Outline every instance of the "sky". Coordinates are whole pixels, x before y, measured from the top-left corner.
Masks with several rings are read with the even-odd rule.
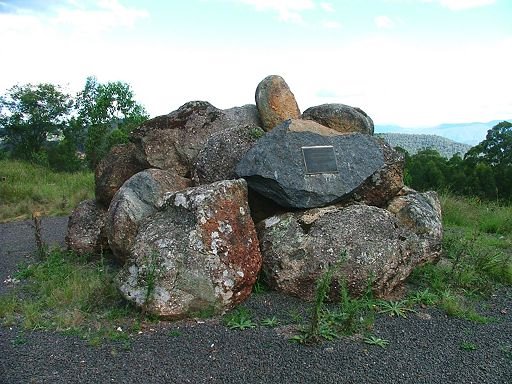
[[[311,106],[327,103],[341,103],[364,109],[377,124],[394,124],[411,128],[432,126],[443,123],[482,122],[512,118],[512,0],[178,0],[140,1],[126,0],[0,0],[0,33],[2,49],[0,60],[0,94],[15,84],[48,82],[61,85],[73,95],[82,89],[88,76],[95,76],[99,82],[124,81],[132,87],[137,101],[144,105],[151,116],[165,115],[190,100],[205,100],[222,109],[253,103],[256,86],[265,77],[273,74],[282,76],[291,88],[302,112]]]

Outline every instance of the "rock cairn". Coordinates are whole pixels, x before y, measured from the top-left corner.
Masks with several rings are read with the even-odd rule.
[[[256,104],[222,110],[204,101],[189,101],[177,110],[146,122],[132,132],[129,144],[113,148],[95,169],[96,198],[79,204],[71,215],[66,239],[69,248],[79,253],[111,255],[121,266],[116,281],[124,297],[145,311],[169,319],[220,314],[243,302],[250,294],[257,277],[261,275],[273,289],[308,300],[313,298],[317,281],[328,268],[338,264],[332,283],[332,300],[339,285],[346,284],[352,295],[360,295],[369,285],[377,297],[385,297],[400,287],[415,266],[440,259],[442,232],[440,203],[435,192],[419,193],[403,185],[403,157],[382,140],[373,136],[373,120],[361,109],[341,104],[326,104],[309,108],[301,114],[294,96],[284,79],[278,76],[267,76],[256,88]]]

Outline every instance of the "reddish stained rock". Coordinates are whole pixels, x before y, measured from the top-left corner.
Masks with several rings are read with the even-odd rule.
[[[79,203],[70,216],[68,223],[68,228],[65,240],[67,245],[68,249],[73,251],[81,255],[91,255],[89,256],[99,255],[109,248],[107,238],[105,232],[106,211],[93,200],[86,200]]]
[[[169,194],[166,198],[166,202],[159,211],[147,218],[141,225],[129,257],[118,278],[119,288],[125,298],[153,314],[170,319],[197,316],[198,313],[219,314],[245,300],[250,294],[259,272],[262,262],[256,234],[247,203],[247,185],[243,179],[213,183]],[[152,278],[153,290],[148,294],[148,282]]]
[[[288,85],[282,77],[275,75],[271,75],[262,80],[257,87],[255,97],[256,103],[263,125],[264,130],[269,131],[283,122],[288,119],[296,119],[300,118],[300,111],[295,98]]]

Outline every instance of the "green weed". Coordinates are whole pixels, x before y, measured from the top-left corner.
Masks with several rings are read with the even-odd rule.
[[[406,300],[396,301],[389,301],[381,300],[376,303],[379,309],[379,313],[385,313],[391,316],[395,316],[405,318],[407,318],[407,313],[412,312],[416,312],[411,306],[410,302]]]
[[[389,341],[385,339],[380,338],[373,335],[372,335],[365,337],[363,340],[366,344],[378,346],[382,348],[386,348],[389,344]]]
[[[231,329],[245,330],[246,329],[255,328],[257,324],[252,321],[251,315],[249,310],[245,308],[237,308],[224,316],[224,322],[227,327]]]
[[[276,326],[280,325],[280,321],[274,316],[270,317],[268,317],[261,320],[261,324],[267,327],[271,328],[278,327]]]

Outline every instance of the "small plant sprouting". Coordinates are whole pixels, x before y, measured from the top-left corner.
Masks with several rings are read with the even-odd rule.
[[[375,345],[381,347],[381,348],[385,348],[389,345],[389,341],[385,339],[380,338],[373,335],[369,335],[363,339],[364,343],[371,345]]]
[[[462,343],[461,341],[460,348],[462,350],[469,351],[473,351],[477,349],[477,345],[476,344],[471,342],[463,341]]]
[[[178,337],[182,335],[182,332],[178,329],[173,329],[169,330],[169,333],[168,333],[170,337],[174,337],[172,338]]]
[[[391,316],[395,316],[405,318],[407,318],[407,312],[417,312],[410,307],[410,303],[406,300],[396,301],[390,301],[382,300],[378,302],[379,313],[386,313]]]
[[[255,328],[256,324],[252,321],[250,313],[248,309],[244,308],[238,308],[229,313],[224,317],[224,321],[227,327],[231,329],[245,330],[246,329]]]
[[[274,316],[270,317],[268,317],[261,320],[261,324],[264,326],[271,328],[278,327],[276,326],[280,325],[280,321]]]
[[[158,252],[154,251],[150,253],[150,257],[146,259],[146,271],[145,275],[146,289],[144,304],[145,307],[151,303],[154,294],[159,271],[158,266]]]

